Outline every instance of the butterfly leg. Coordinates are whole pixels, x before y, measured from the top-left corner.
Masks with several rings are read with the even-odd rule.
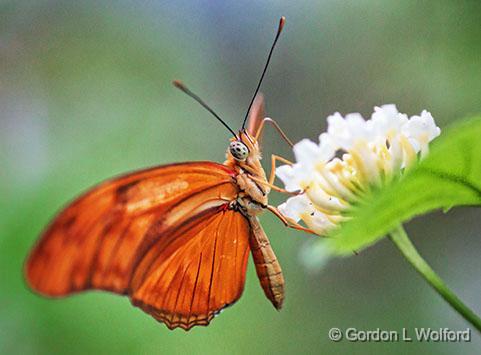
[[[274,185],[276,166],[276,162],[279,161],[284,163],[288,165],[292,165],[294,164],[290,161],[280,156],[273,154],[271,156],[271,168],[270,172],[269,179],[267,182],[257,178],[253,176],[250,176],[251,179],[260,184],[266,186],[270,187],[272,190],[290,195],[297,195],[301,193],[300,191],[296,191],[292,192]]]
[[[286,189],[281,188],[263,180],[251,175],[249,175],[249,178],[261,185],[267,186],[271,188],[273,190],[282,193],[295,196],[296,195],[300,194],[300,192],[296,191],[293,192],[285,190]]]
[[[288,165],[293,165],[293,163],[286,159],[280,156],[273,154],[271,156],[271,167],[270,171],[269,180],[268,179],[269,184],[273,185],[275,178],[276,166],[276,162],[279,161],[284,163]]]
[[[274,190],[279,192],[288,193],[285,189],[282,189],[274,185],[276,165],[276,161],[280,161],[284,163],[289,165],[293,165],[292,162],[280,156],[273,154],[271,157],[271,167],[270,174],[268,182],[270,187]],[[258,141],[262,134],[264,127],[265,123],[269,123],[274,126],[274,127],[291,148],[293,147],[293,143],[287,136],[280,127],[276,121],[267,117],[262,120],[256,133],[255,137]]]
[[[297,230],[303,231],[310,234],[319,235],[316,233],[312,230],[308,228],[303,227],[303,226],[289,218],[285,216],[275,207],[271,205],[268,205],[267,208],[272,213],[281,220],[281,221],[286,227],[291,228]]]
[[[291,148],[293,147],[293,143],[292,142],[283,131],[280,127],[276,121],[270,118],[266,117],[261,122],[255,136],[256,140],[258,140],[261,135],[264,128],[265,123],[270,123],[278,132],[281,136]]]

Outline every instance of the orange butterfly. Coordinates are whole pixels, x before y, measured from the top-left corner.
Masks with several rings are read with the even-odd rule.
[[[281,308],[284,297],[284,280],[280,265],[256,216],[266,209],[270,210],[288,226],[301,230],[305,229],[282,216],[275,207],[268,205],[267,195],[271,189],[285,191],[273,185],[276,160],[286,161],[278,156],[272,156],[272,169],[269,181],[260,163],[261,156],[258,141],[265,122],[271,122],[284,138],[289,142],[276,123],[264,117],[262,96],[257,94],[285,20],[281,18],[278,30],[262,75],[250,104],[241,130],[236,134],[199,98],[178,81],[173,83],[208,109],[235,136],[230,140],[226,161],[222,164],[211,162],[191,162],[165,165],[132,173],[109,180],[91,189],[68,206],[54,219],[34,248],[26,263],[25,272],[27,281],[32,289],[45,296],[58,297],[89,289],[99,289],[127,295],[133,303],[172,329],[178,327],[187,330],[196,325],[207,325],[213,317],[240,297],[244,287],[248,255],[251,251],[261,285],[267,297],[277,309]],[[244,128],[248,116],[248,128]]]

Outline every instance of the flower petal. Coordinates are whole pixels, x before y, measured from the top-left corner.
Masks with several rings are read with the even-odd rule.
[[[308,139],[304,139],[294,145],[293,149],[295,157],[297,162],[304,165],[309,166],[315,165],[320,159],[322,155],[319,146],[315,143]]]
[[[276,168],[276,176],[284,183],[286,191],[292,191],[290,192],[296,191],[301,189],[298,183],[298,179],[294,173],[294,168],[290,165],[283,165]]]
[[[301,215],[305,213],[309,210],[309,211],[313,209],[312,204],[306,196],[304,194],[292,197],[291,197],[286,200],[286,202],[278,206],[279,211],[285,216],[297,222],[301,219]]]

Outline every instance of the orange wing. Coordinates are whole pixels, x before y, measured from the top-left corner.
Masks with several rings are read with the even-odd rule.
[[[147,283],[160,267],[167,275],[172,268],[186,266],[177,260],[178,265],[169,262],[176,255],[183,255],[194,260],[204,251],[192,245],[204,245],[211,251],[208,241],[217,226],[218,246],[214,250],[227,245],[234,234],[228,232],[227,220],[238,225],[246,223],[243,216],[236,212],[227,211],[228,203],[236,197],[238,190],[233,180],[234,172],[222,165],[210,162],[200,162],[168,165],[141,171],[108,181],[94,188],[76,200],[58,215],[47,229],[30,255],[25,268],[27,282],[34,290],[45,295],[56,297],[91,288],[107,290],[122,294],[134,295],[134,302],[145,299],[145,304],[151,304],[150,296],[163,298],[163,294],[149,295],[142,291],[144,279]],[[237,273],[227,275],[228,279],[238,280],[234,286],[238,292],[228,292],[225,299],[219,300],[217,292],[206,299],[210,308],[207,312],[209,320],[213,312],[238,298],[242,289],[245,267],[233,270],[223,266],[222,271]],[[177,306],[170,304],[161,312],[182,314]],[[248,231],[237,237],[241,246],[248,238]],[[217,263],[217,259],[229,254],[227,250],[218,254],[210,263]],[[189,291],[187,280],[181,285],[184,293]],[[146,268],[146,260],[151,260],[157,266]],[[207,297],[195,290],[189,290],[198,297]],[[149,310],[142,308],[156,316],[155,309]],[[155,250],[159,253],[154,258],[151,250]],[[218,220],[227,214],[226,222]],[[141,292],[142,297],[136,297],[135,292]],[[190,327],[196,323],[190,320]],[[210,307],[211,298],[215,300]]]
[[[250,229],[247,219],[240,213],[226,209],[219,213],[219,208],[213,208],[202,216],[189,221],[179,228],[175,229],[150,249],[135,271],[132,283],[132,302],[172,329],[178,327],[188,330],[195,325],[207,325],[214,316],[227,306],[233,303],[240,297],[243,290],[249,250],[249,237]]]

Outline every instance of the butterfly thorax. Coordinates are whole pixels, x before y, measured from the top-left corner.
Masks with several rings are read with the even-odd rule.
[[[239,134],[241,142],[248,148],[249,152],[247,158],[243,161],[234,158],[229,149],[227,151],[225,165],[233,169],[236,173],[235,179],[239,190],[237,198],[233,203],[234,207],[239,207],[245,213],[249,215],[256,215],[262,212],[266,207],[268,203],[268,195],[270,188],[265,184],[260,183],[263,182],[267,183],[266,174],[260,162],[261,158],[260,149],[256,139],[244,131]]]

